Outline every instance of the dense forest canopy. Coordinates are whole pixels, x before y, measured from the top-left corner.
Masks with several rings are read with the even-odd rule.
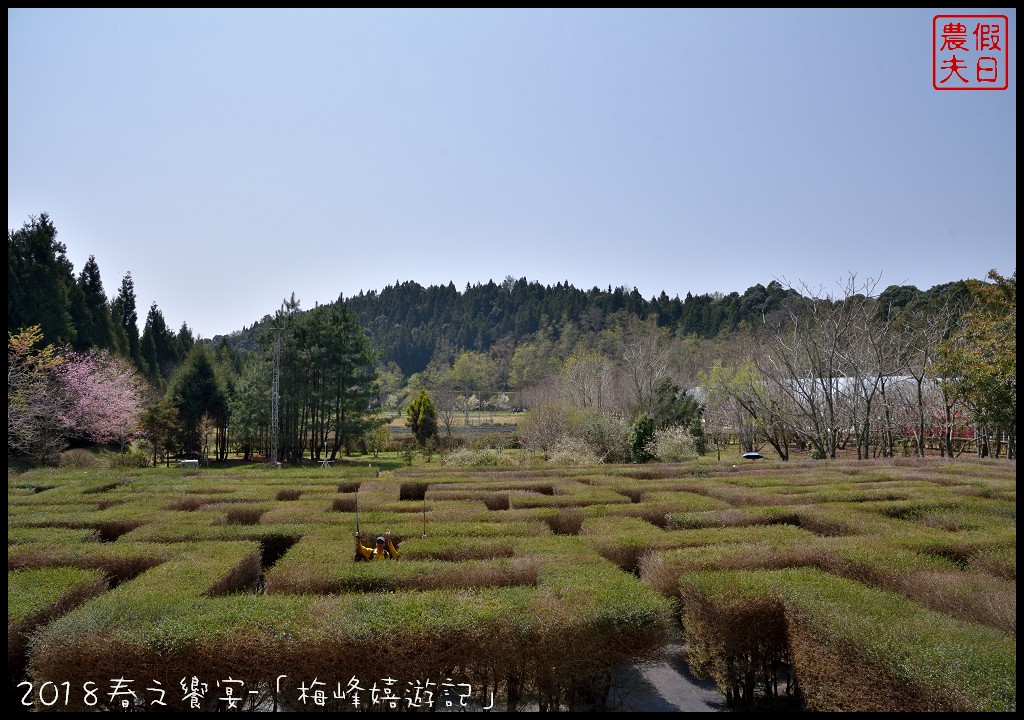
[[[553,342],[563,341],[562,334],[593,335],[622,324],[626,318],[646,319],[678,336],[713,340],[763,324],[768,316],[780,310],[787,300],[804,297],[798,290],[774,280],[748,288],[744,293],[733,292],[669,297],[665,292],[646,300],[632,287],[578,289],[567,281],[550,286],[508,276],[499,284],[492,281],[467,286],[460,292],[453,283],[425,287],[413,281],[397,282],[381,290],[362,291],[346,300],[341,298],[374,340],[384,363],[394,362],[406,376],[425,370],[437,352],[490,352],[503,342],[516,346],[537,336]],[[891,286],[882,293],[880,300],[897,308],[930,305],[952,294],[969,295],[965,282],[953,282],[922,291],[914,286]],[[269,314],[253,327],[211,340],[215,345],[223,341],[239,351],[253,346],[258,328],[271,320]]]

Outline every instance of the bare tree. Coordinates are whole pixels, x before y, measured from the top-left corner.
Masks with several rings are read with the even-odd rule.
[[[850,341],[846,346],[844,361],[846,376],[840,387],[840,396],[845,398],[858,459],[871,457],[871,444],[875,444],[880,454],[887,457],[893,454],[894,433],[891,401],[897,398],[889,396],[890,385],[896,383],[903,371],[904,357],[899,351],[898,334],[894,331],[895,317],[891,312],[881,312],[876,301],[872,296],[876,283],[869,280],[865,285],[865,292],[845,299],[854,314],[855,322],[851,328]]]
[[[579,410],[568,403],[555,401],[544,403],[530,409],[519,423],[519,435],[526,450],[543,453],[546,460],[549,451],[560,441],[571,435],[575,435],[581,420]]]
[[[603,355],[596,351],[577,350],[565,362],[562,372],[562,384],[570,399],[576,406],[586,409],[592,408],[602,412],[608,405],[611,394],[610,387],[612,380],[611,364]]]
[[[705,438],[715,447],[717,459],[721,461],[721,452],[723,447],[727,445],[731,435],[735,430],[733,423],[735,415],[735,402],[727,394],[712,392],[708,390],[704,393],[703,418]]]
[[[465,424],[469,425],[469,412],[471,405],[478,404],[481,397],[486,397],[496,389],[498,371],[496,362],[488,355],[470,351],[464,351],[459,355],[451,369],[445,376],[444,383],[448,389],[458,390],[463,395],[465,414]],[[475,396],[476,402],[472,402]]]
[[[965,298],[953,296],[941,308],[926,315],[921,323],[918,340],[913,346],[915,352],[909,363],[909,371],[918,384],[919,432],[920,452],[924,454],[925,424],[929,418],[941,413],[945,429],[943,441],[947,455],[953,457],[952,439],[959,397],[947,383],[943,382],[937,370],[942,344],[954,331],[967,308],[968,302]],[[942,410],[935,410],[937,405]]]
[[[851,371],[850,360],[856,339],[859,321],[864,315],[861,308],[873,292],[876,282],[870,279],[859,285],[855,275],[851,275],[835,297],[830,297],[821,289],[814,291],[806,285],[802,286],[803,299],[792,299],[777,324],[765,324],[762,333],[763,351],[754,356],[755,364],[769,386],[796,411],[784,416],[792,431],[806,438],[821,458],[835,458],[840,441],[851,431],[849,405],[844,413],[841,393]]]
[[[453,431],[463,403],[463,397],[461,393],[446,382],[442,382],[442,384],[434,388],[432,392],[436,414],[440,428],[443,432],[447,443],[451,445]]]
[[[754,451],[763,442],[769,443],[783,461],[788,461],[793,434],[790,428],[794,423],[788,416],[791,412],[786,403],[786,396],[779,392],[777,384],[767,383],[750,358],[730,368],[717,363],[708,374],[702,376],[705,393],[704,413],[706,432],[721,433],[719,429],[710,426],[724,422],[737,433],[743,451]],[[716,438],[712,436],[712,442],[718,443]]]
[[[562,385],[562,381],[560,375],[547,375],[538,382],[527,387],[521,392],[521,404],[524,409],[528,409],[554,402],[561,402],[565,397]]]
[[[623,339],[622,355],[623,365],[632,393],[632,414],[652,413],[658,382],[668,374],[668,337],[664,329],[659,328],[651,321],[646,322],[634,321],[626,329]]]

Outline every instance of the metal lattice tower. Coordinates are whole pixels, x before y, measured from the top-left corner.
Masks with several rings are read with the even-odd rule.
[[[273,361],[272,389],[271,434],[270,462],[274,465],[278,465],[279,437],[279,401],[280,379],[280,360],[281,344],[280,335],[281,327],[276,327],[276,334]]]

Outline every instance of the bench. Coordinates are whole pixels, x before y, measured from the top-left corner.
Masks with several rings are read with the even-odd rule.
[[[180,460],[180,468],[192,468],[199,469],[199,460],[195,459],[189,460]]]

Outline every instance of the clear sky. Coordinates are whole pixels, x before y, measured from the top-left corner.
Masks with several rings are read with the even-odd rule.
[[[513,276],[549,284],[567,280],[577,287],[634,286],[646,297],[742,291],[773,279],[832,291],[851,274],[891,284],[932,285],[1016,269],[1016,10],[959,10],[1009,16],[1008,91],[938,91],[932,88],[932,18],[958,10],[8,10],[8,228],[17,229],[32,215],[48,212],[77,271],[95,254],[107,294],[114,297],[126,272],[133,273],[141,324],[154,301],[172,329],[185,322],[202,338],[238,330],[273,312],[293,291],[305,308],[405,280],[458,287]]]

